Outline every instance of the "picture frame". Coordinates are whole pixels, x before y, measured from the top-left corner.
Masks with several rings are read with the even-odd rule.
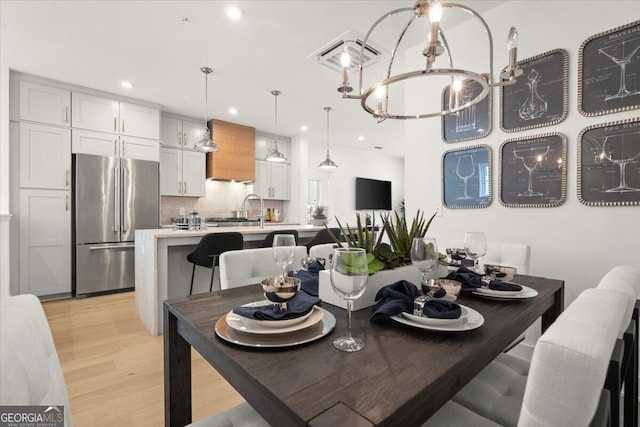
[[[568,52],[563,49],[556,49],[517,62],[523,73],[514,84],[501,86],[500,91],[501,96],[500,121],[501,129],[505,132],[513,132],[558,124],[566,118],[568,110]]]
[[[635,206],[640,205],[640,118],[634,118],[590,126],[582,130],[578,137],[578,182],[577,189],[580,202],[589,206]]]
[[[580,45],[578,64],[578,111],[585,116],[590,117],[636,109],[640,108],[640,79],[636,76],[640,75],[640,20],[591,36]]]
[[[459,142],[482,138],[490,134],[492,127],[492,94],[491,91],[484,99],[478,103],[462,110],[457,113],[442,116],[441,122],[442,136],[443,141],[449,143]],[[482,90],[482,86],[477,82],[473,80],[464,80],[462,88],[461,101],[463,102]],[[449,109],[450,97],[450,85],[446,85],[442,93],[442,110]]]
[[[442,156],[442,198],[444,206],[451,209],[462,208],[483,208],[489,206],[492,201],[492,155],[491,148],[487,145],[475,145],[473,146],[447,151]]]
[[[504,207],[556,207],[562,205],[566,199],[567,185],[567,139],[565,135],[560,133],[547,133],[541,135],[524,137],[507,140],[500,146],[499,175],[500,202]]]

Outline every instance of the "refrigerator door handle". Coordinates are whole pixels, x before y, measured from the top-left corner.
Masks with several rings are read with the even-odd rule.
[[[120,210],[120,199],[119,195],[120,193],[119,189],[120,185],[120,176],[118,167],[113,169],[114,177],[114,199],[115,197],[114,206],[114,225],[113,232],[119,232],[120,226],[119,218],[120,216],[119,212]]]
[[[128,195],[129,185],[129,172],[128,168],[124,167],[122,169],[122,209],[123,213],[122,218],[122,232],[127,232],[129,227],[127,223],[127,219],[129,214],[129,199]]]
[[[134,243],[129,245],[118,245],[98,246],[93,246],[89,247],[89,250],[101,250],[116,249],[135,248],[135,247]]]

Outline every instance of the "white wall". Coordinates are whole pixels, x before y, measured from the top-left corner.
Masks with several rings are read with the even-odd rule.
[[[10,264],[9,241],[10,212],[9,201],[9,94],[9,70],[6,58],[2,49],[0,49],[0,298],[8,296],[10,287],[9,264]]]
[[[411,120],[406,124],[407,150],[405,162],[405,192],[408,212],[420,208],[429,210],[441,202],[441,156],[445,151],[478,144],[488,144],[493,150],[493,203],[486,209],[444,209],[443,216],[434,219],[430,231],[443,248],[453,240],[461,241],[466,230],[486,231],[489,240],[528,243],[532,250],[530,274],[565,280],[565,304],[569,304],[583,289],[595,286],[608,269],[618,264],[640,265],[640,207],[592,207],[581,204],[577,197],[577,138],[581,129],[591,125],[640,116],[639,110],[590,118],[582,117],[577,111],[577,82],[579,46],[589,36],[629,23],[640,16],[640,1],[583,2],[567,1],[512,1],[483,14],[492,31],[495,43],[494,74],[498,73],[507,62],[506,39],[510,26],[515,24],[520,34],[519,58],[524,59],[558,48],[567,50],[569,55],[569,109],[567,118],[558,125],[511,133],[501,132],[499,124],[499,89],[494,89],[493,130],[487,138],[451,144],[444,143],[441,138],[440,119]],[[508,139],[560,131],[568,138],[568,174],[567,197],[564,204],[555,208],[509,208],[500,206],[497,181],[497,170],[500,144]],[[479,52],[469,41],[475,38],[467,23],[446,34],[451,46],[461,45],[464,60],[477,63],[488,55]],[[441,88],[427,87],[418,95],[440,97]],[[408,107],[416,107],[421,99],[413,92],[407,94]],[[408,52],[406,61],[414,61],[420,47]]]
[[[360,177],[392,181],[392,207],[398,211],[401,202],[404,198],[404,162],[402,158],[394,157],[375,152],[331,145],[330,151],[331,159],[338,164],[338,168],[328,172],[318,169],[318,164],[326,158],[326,141],[322,139],[313,140],[303,137],[293,138],[292,149],[300,154],[300,164],[307,164],[306,170],[300,171],[300,200],[307,200],[307,189],[306,182],[310,179],[321,180],[323,199],[321,203],[329,206],[329,226],[337,226],[336,216],[343,225],[347,223],[354,227],[356,222],[355,199],[355,178]],[[299,209],[302,221],[305,221],[306,204],[302,203]],[[357,110],[354,114],[361,113]],[[296,185],[295,179],[292,185]]]

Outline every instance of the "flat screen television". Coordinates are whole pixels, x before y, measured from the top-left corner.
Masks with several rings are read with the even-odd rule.
[[[356,177],[356,205],[355,210],[392,210],[391,193],[391,182],[387,181]]]

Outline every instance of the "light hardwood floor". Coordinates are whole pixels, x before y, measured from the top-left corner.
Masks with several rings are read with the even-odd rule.
[[[163,353],[163,337],[151,336],[136,314],[133,291],[83,299],[74,299],[44,302],[43,305],[50,325],[67,386],[74,425],[78,427],[149,426],[164,426]],[[196,352],[192,350],[192,371],[193,417],[194,421],[213,413],[220,412],[243,401],[242,397]]]

